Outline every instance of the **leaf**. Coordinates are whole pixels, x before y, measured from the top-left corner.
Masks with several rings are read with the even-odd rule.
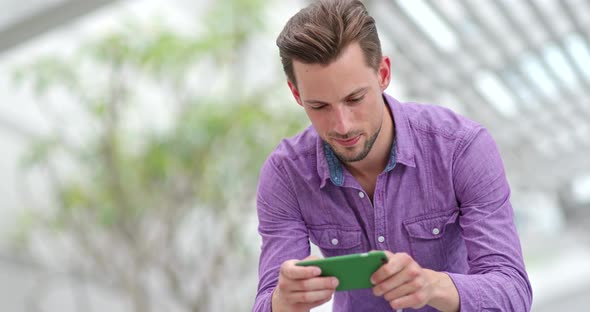
[[[62,202],[65,209],[73,210],[74,209],[82,209],[87,207],[92,204],[87,193],[87,190],[84,189],[81,184],[77,183],[70,183],[61,189],[60,196]]]
[[[22,247],[27,245],[30,239],[30,235],[35,228],[39,226],[39,220],[36,212],[30,209],[24,209],[17,215],[16,228],[10,235],[18,246]]]
[[[29,64],[18,67],[13,70],[13,80],[16,84],[21,85],[27,80],[31,83],[35,94],[39,96],[43,96],[50,90],[55,87],[62,87],[70,90],[78,88],[79,84],[78,75],[76,71],[76,66],[77,60],[73,58],[67,61],[62,58],[54,56],[44,56]]]
[[[52,153],[59,145],[57,140],[53,138],[47,138],[45,139],[39,139],[33,142],[28,150],[20,160],[20,167],[24,169],[29,169],[33,167],[43,163],[50,158]]]
[[[116,224],[118,220],[120,215],[115,207],[107,205],[100,207],[98,211],[98,219],[101,225],[108,227],[112,226]]]

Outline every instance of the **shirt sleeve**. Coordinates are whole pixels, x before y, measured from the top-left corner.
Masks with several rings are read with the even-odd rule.
[[[460,299],[461,311],[529,311],[532,303],[532,289],[525,268],[519,239],[513,218],[514,214],[509,200],[510,190],[505,174],[503,164],[497,146],[488,131],[480,127],[469,134],[457,150],[453,163],[453,181],[456,195],[460,208],[460,225],[468,253],[469,273],[465,274],[448,273],[457,288]]]
[[[301,215],[297,199],[291,181],[275,158],[271,155],[262,167],[259,181],[257,197],[257,209],[259,225],[258,231],[262,238],[262,244],[259,265],[259,279],[258,288],[253,310],[258,312],[271,311],[271,297],[278,280],[280,266],[284,261],[292,259],[302,259],[310,255],[310,249],[308,231]]]

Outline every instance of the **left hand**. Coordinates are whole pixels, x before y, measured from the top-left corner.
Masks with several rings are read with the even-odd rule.
[[[408,308],[419,309],[426,305],[430,305],[442,311],[459,311],[459,299],[457,290],[449,276],[446,274],[422,268],[412,257],[405,253],[398,253],[394,254],[388,251],[384,251],[388,258],[388,262],[381,267],[372,275],[371,280],[375,286],[373,288],[373,292],[375,296],[382,296],[394,310]]]

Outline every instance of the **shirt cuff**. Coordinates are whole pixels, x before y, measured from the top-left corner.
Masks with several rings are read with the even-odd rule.
[[[460,311],[480,311],[481,307],[481,288],[477,281],[476,277],[463,274],[453,273],[446,272],[449,276],[453,282],[457,290],[459,295],[460,305]]]
[[[272,310],[272,297],[273,289],[271,289],[266,292],[258,295],[257,297],[252,311],[255,312],[271,312]]]

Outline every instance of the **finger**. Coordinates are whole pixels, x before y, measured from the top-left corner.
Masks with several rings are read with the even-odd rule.
[[[331,300],[332,298],[332,296],[330,296],[330,297],[323,300],[318,301],[310,303],[303,303],[295,304],[295,311],[308,311],[314,308],[324,304]]]
[[[280,274],[284,276],[289,279],[296,280],[307,279],[315,277],[321,275],[321,270],[317,267],[312,266],[306,267],[301,266],[297,266],[294,264],[300,261],[298,260],[289,260],[284,262],[281,266],[280,270]]]
[[[419,291],[413,293],[394,300],[390,302],[390,306],[394,309],[404,309],[408,308],[417,309],[421,308],[425,306],[427,301],[427,297],[424,291]]]
[[[389,252],[385,252],[388,257],[388,262],[380,267],[371,277],[371,282],[375,285],[379,284],[388,279],[395,274],[401,271],[408,265],[414,261],[409,255],[405,253],[400,253],[392,254]]]
[[[421,269],[416,263],[412,263],[407,266],[401,271],[378,284],[373,287],[373,294],[376,296],[381,296],[402,285],[414,280],[421,275]]]
[[[332,295],[331,295],[327,298],[323,300],[317,301],[309,304],[311,307],[312,308],[319,306],[331,300],[333,295],[333,292]]]
[[[383,296],[385,300],[390,301],[421,291],[425,284],[422,279],[414,279],[409,282],[402,285],[385,293]]]
[[[309,255],[309,256],[303,259],[302,261],[313,260],[315,260],[320,259],[320,258],[314,255]]]
[[[288,294],[287,301],[294,304],[301,303],[308,304],[316,302],[320,302],[327,299],[329,300],[334,292],[334,290],[319,290],[315,291],[311,291],[293,292]]]
[[[300,280],[294,281],[292,289],[294,291],[303,291],[324,290],[328,289],[331,290],[335,290],[339,282],[337,278],[333,277],[318,277],[304,280]]]

